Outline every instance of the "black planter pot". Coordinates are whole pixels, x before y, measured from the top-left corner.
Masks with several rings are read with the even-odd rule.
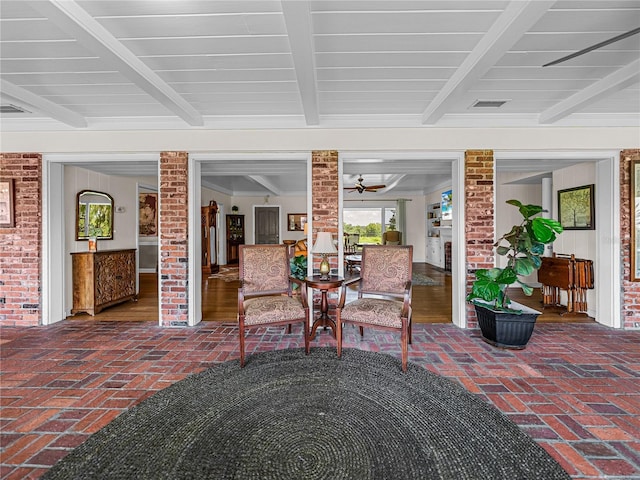
[[[483,340],[492,345],[503,348],[512,349],[524,349],[526,346],[533,332],[536,320],[541,313],[523,306],[523,312],[519,314],[497,311],[475,304],[474,305],[479,326],[482,333]]]

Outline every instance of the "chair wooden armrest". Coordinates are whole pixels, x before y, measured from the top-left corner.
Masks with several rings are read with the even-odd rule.
[[[339,300],[337,306],[337,308],[341,308],[345,306],[344,305],[346,301],[346,293],[347,287],[356,283],[360,282],[360,277],[357,277],[344,281],[340,289],[340,295]]]

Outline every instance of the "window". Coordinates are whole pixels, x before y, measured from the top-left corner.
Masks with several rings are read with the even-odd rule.
[[[395,207],[372,207],[350,208],[345,207],[343,211],[343,227],[344,233],[356,233],[360,235],[360,243],[381,243],[382,239],[382,233],[388,229],[395,229]]]

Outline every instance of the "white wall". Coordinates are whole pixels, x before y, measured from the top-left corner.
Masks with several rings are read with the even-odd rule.
[[[250,244],[255,244],[254,225],[254,206],[265,206],[280,207],[280,241],[287,239],[298,240],[304,238],[304,233],[299,231],[287,231],[287,213],[306,213],[306,196],[270,196],[268,205],[264,196],[247,196],[245,197],[230,197],[231,205],[236,205],[239,209],[238,214],[244,215],[245,223],[245,243]],[[227,209],[227,213],[231,213],[230,205]]]
[[[496,176],[496,227],[495,225],[496,237],[494,240],[509,232],[513,226],[522,223],[522,217],[517,208],[506,203],[507,200],[515,199],[525,204],[529,204],[542,205],[542,184],[523,184],[519,183],[515,184],[508,184],[523,177],[521,173],[503,172],[498,172]],[[532,275],[521,278],[524,282],[530,285],[539,285],[537,281],[537,273],[534,272]],[[502,268],[506,266],[507,260],[505,257],[496,255],[496,266]]]
[[[124,213],[114,212],[114,240],[98,240],[98,250],[108,250],[136,248],[138,199],[137,198],[137,179],[126,177],[109,176],[73,166],[66,165],[64,169],[64,180],[65,190],[64,194],[65,212],[65,249],[67,253],[88,251],[88,241],[75,241],[76,203],[78,192],[88,189],[107,193],[113,197],[116,210],[120,207],[124,207]],[[72,307],[72,264],[71,255],[67,255],[65,259],[65,312],[69,313]]]
[[[115,131],[82,130],[22,132],[0,131],[0,143],[4,152],[35,152],[48,153],[71,152],[156,152],[161,151],[216,152],[271,152],[323,150],[356,151],[461,151],[472,149],[516,150],[520,151],[617,149],[638,145],[638,127],[542,127],[469,128],[425,127],[411,128],[363,128],[331,129],[317,128],[295,129],[216,130],[208,129]]]
[[[554,244],[554,252],[558,254],[573,254],[577,257],[594,261],[594,269],[597,273],[598,263],[596,246],[597,230],[564,230]],[[592,162],[586,162],[553,172],[554,206],[554,212],[558,212],[557,197],[557,191],[596,183],[596,164]],[[597,309],[595,289],[587,291],[587,301],[590,316],[594,317]],[[595,209],[595,221],[596,229],[598,228],[598,217],[608,215],[609,212],[599,210],[596,202]],[[598,189],[597,183],[594,189]],[[596,283],[595,288],[599,288]]]

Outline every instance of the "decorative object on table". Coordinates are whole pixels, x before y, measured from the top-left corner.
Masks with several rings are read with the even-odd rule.
[[[402,370],[406,372],[408,359],[408,345],[411,341],[412,262],[413,256],[413,247],[409,245],[377,245],[363,247],[359,278],[344,281],[336,311],[336,322],[337,353],[340,358],[342,351],[342,337],[343,323],[351,323],[358,326],[362,337],[364,327],[378,328],[399,331],[401,336],[402,360]],[[358,299],[346,304],[347,287],[358,282]]]
[[[522,282],[518,277],[530,275],[541,267],[545,245],[553,242],[563,229],[558,221],[537,216],[544,211],[540,206],[523,204],[517,200],[510,200],[506,203],[517,207],[523,218],[522,223],[513,226],[509,232],[500,237],[494,245],[497,254],[508,258],[507,266],[503,268],[480,269],[475,272],[476,279],[473,283],[471,291],[466,300],[474,304],[483,339],[494,346],[517,349],[525,348],[532,334],[535,322],[540,312],[511,302],[507,294],[507,288],[513,284],[518,284],[526,295],[533,294],[533,287]],[[501,245],[504,240],[508,246]]]
[[[305,226],[307,223],[307,215],[304,213],[293,213],[287,215],[288,220],[287,225],[288,231],[304,231]]]
[[[594,194],[595,186],[592,184],[579,187],[561,190],[558,190],[558,219],[560,223],[565,230],[595,230],[595,199]]]
[[[239,369],[235,360],[215,365],[157,392],[120,415],[77,447],[44,474],[41,480],[92,480],[97,478],[150,479],[312,479],[549,480],[567,480],[571,478],[551,455],[510,419],[477,395],[466,390],[457,382],[431,372],[420,365],[410,364],[407,374],[399,375],[400,361],[387,354],[345,348],[341,359],[336,358],[335,348],[317,347],[309,356],[300,348],[255,353],[245,368]]]
[[[554,253],[552,257],[544,257],[538,275],[538,281],[542,283],[543,297],[543,306],[560,306],[560,290],[565,290],[567,294],[567,314],[588,312],[586,289],[594,289],[594,282],[593,261],[577,258],[573,254],[569,255],[558,254]]]
[[[319,232],[316,239],[316,242],[313,246],[312,253],[316,254],[320,254],[322,258],[319,269],[320,275],[327,280],[330,272],[330,265],[327,256],[336,254],[337,250],[333,242],[332,236],[330,232]]]
[[[298,296],[292,297],[292,284],[304,285],[304,283],[291,275],[290,270],[288,246],[281,244],[271,244],[267,245],[239,245],[239,276],[241,284],[238,290],[238,314],[240,357],[240,366],[245,367],[245,329],[250,328],[262,328],[270,326],[287,326],[290,334],[292,323],[302,323],[306,354],[309,354],[309,309],[306,288],[300,288]]]
[[[94,236],[88,238],[88,251],[91,252],[96,252],[97,250],[97,238]]]
[[[11,228],[15,227],[15,179],[0,179],[0,227],[6,227]]]
[[[238,212],[239,210],[238,206],[234,205],[232,207],[232,211],[234,214]]]

